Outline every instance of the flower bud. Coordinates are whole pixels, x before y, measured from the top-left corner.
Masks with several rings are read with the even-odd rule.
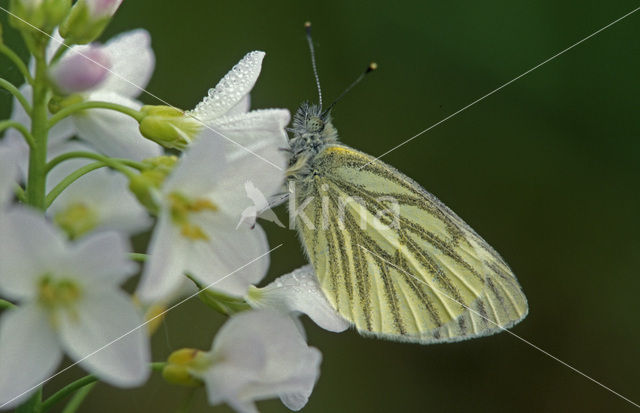
[[[192,372],[205,370],[212,362],[209,353],[200,350],[189,348],[183,348],[172,353],[169,357],[162,373],[165,380],[171,383],[191,387],[202,385],[202,381],[193,375]]]
[[[69,42],[77,44],[86,44],[96,39],[102,33],[121,4],[123,0],[78,0],[71,10],[67,18],[61,25],[59,30],[62,37]]]
[[[10,7],[10,24],[20,30],[35,32],[43,31],[50,34],[54,28],[60,24],[69,12],[71,5],[71,0],[11,0]]]
[[[157,204],[155,195],[165,179],[173,169],[174,166],[177,161],[177,157],[173,156],[161,156],[154,158],[148,159],[144,161],[148,168],[144,170],[139,174],[132,177],[129,182],[129,188],[136,197],[140,203],[153,213],[157,213]]]
[[[50,69],[49,76],[52,83],[57,90],[62,94],[66,95],[86,91],[94,88],[104,81],[108,75],[111,64],[108,55],[99,47],[90,47],[81,52],[77,52],[71,51],[66,54]]]
[[[178,109],[167,106],[160,106],[144,105],[140,111],[143,117],[140,123],[140,131],[143,136],[167,148],[172,148],[182,150],[190,143],[203,128],[203,124],[191,116],[185,116],[184,112]]]

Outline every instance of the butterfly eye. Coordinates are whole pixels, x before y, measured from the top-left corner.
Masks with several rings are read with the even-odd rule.
[[[324,123],[322,119],[318,117],[311,117],[307,122],[307,131],[313,133],[322,131],[324,128]]]

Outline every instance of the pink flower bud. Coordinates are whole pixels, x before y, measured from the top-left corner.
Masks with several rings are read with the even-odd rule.
[[[100,47],[91,46],[87,47],[83,47],[81,51],[71,50],[57,63],[50,69],[50,78],[59,91],[65,94],[70,94],[85,91],[96,87],[107,77],[111,64],[107,54]]]
[[[89,14],[92,19],[99,19],[113,16],[121,4],[123,0],[86,0],[86,4],[89,12]]]

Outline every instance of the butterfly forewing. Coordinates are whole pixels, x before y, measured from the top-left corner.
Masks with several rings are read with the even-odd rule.
[[[306,219],[296,217],[296,224],[326,297],[342,316],[354,323],[361,333],[378,335],[400,340],[423,342],[455,341],[496,332],[515,324],[527,314],[527,303],[516,278],[501,257],[459,217],[412,180],[393,168],[363,153],[341,145],[327,145],[315,158],[314,163],[321,172],[306,183],[309,187],[303,194],[313,197],[303,210]]]

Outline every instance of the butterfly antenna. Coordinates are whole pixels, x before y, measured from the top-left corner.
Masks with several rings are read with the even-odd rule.
[[[312,66],[317,87],[318,91],[319,99],[319,104],[322,108],[322,95],[320,83],[317,68],[315,56],[315,50],[313,44],[311,33],[311,25],[310,21],[305,23],[306,36],[311,57]]]
[[[366,75],[377,69],[377,63],[371,62],[363,73],[360,74],[356,80],[351,83],[331,104],[321,115],[324,116],[331,111],[331,110],[349,91],[364,79]]]

